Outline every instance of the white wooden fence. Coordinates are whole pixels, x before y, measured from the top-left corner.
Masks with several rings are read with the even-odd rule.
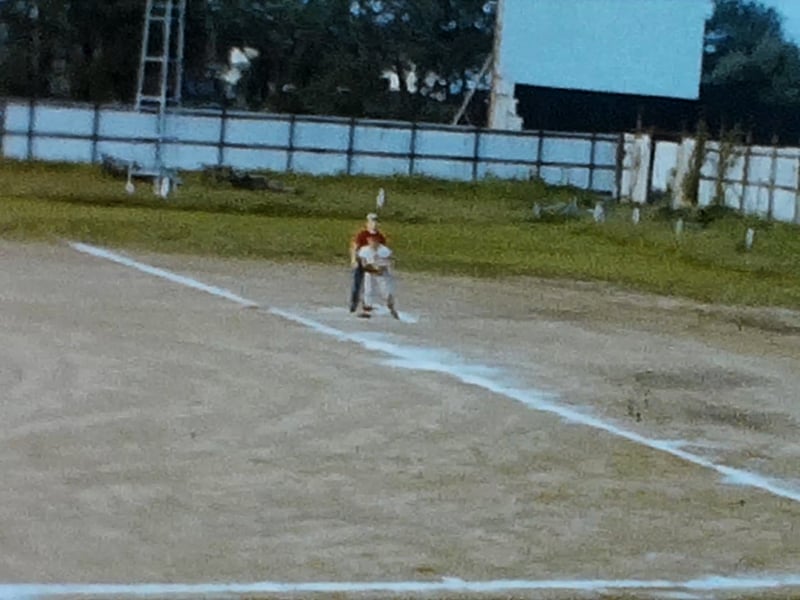
[[[0,125],[1,154],[4,158],[67,162],[98,162],[106,155],[148,168],[154,165],[158,143],[166,169],[198,170],[208,166],[229,166],[241,169],[314,174],[417,175],[456,180],[541,178],[549,184],[574,186],[641,203],[646,203],[654,191],[670,191],[675,206],[684,202],[682,183],[689,172],[696,140],[690,137],[677,141],[654,140],[647,134],[600,134],[535,131],[507,131],[417,123],[206,110],[178,110],[168,115],[166,138],[158,142],[156,115],[132,111],[131,107],[95,106],[10,99],[3,101]],[[732,145],[711,141],[705,144],[697,202],[704,206],[718,201],[749,214],[800,224],[800,148]]]
[[[697,200],[700,207],[718,202],[747,214],[757,215],[767,219],[800,224],[800,147],[754,146],[707,141],[704,145]],[[620,195],[622,199],[643,203],[652,191],[670,192],[674,207],[685,203],[683,182],[692,169],[697,143],[695,138],[687,137],[678,142],[654,140],[648,135],[625,134],[624,139],[625,156],[622,166]]]
[[[181,110],[168,114],[165,139],[158,142],[156,115],[132,111],[129,107],[103,107],[33,101],[5,100],[2,123],[2,156],[7,158],[67,162],[97,162],[105,155],[150,168],[155,165],[156,147],[160,142],[164,168],[195,171],[211,165],[224,165],[242,169],[317,174],[417,175],[456,180],[480,180],[488,177],[526,179],[536,176],[551,184],[566,185],[616,195],[618,190],[617,159],[620,135],[544,132],[517,132],[402,122],[204,110]]]

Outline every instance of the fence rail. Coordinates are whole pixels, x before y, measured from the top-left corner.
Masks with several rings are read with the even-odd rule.
[[[538,177],[551,184],[566,185],[616,195],[618,191],[618,167],[619,135],[538,131],[513,132],[457,126],[365,119],[287,115],[203,109],[179,109],[168,114],[165,138],[157,136],[156,116],[117,106],[98,106],[9,99],[4,101],[2,124],[2,155],[7,158],[72,162],[98,162],[104,154],[148,168],[155,166],[156,148],[160,144],[166,169],[195,170],[214,165],[246,169],[317,174],[418,175],[448,179],[474,181],[490,177],[513,180]]]

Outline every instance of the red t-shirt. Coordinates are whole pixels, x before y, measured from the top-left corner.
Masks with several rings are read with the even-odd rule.
[[[362,247],[368,245],[368,240],[372,235],[376,235],[380,243],[385,245],[386,241],[385,237],[380,231],[370,232],[365,228],[364,228],[355,235],[354,240],[355,245],[357,250]]]

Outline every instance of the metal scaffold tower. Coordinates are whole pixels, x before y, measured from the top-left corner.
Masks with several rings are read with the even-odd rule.
[[[148,167],[139,168],[134,174],[154,177],[158,193],[165,198],[169,194],[174,178],[165,168],[163,162],[164,145],[167,141],[166,120],[168,108],[180,106],[182,85],[186,0],[146,0],[135,104],[135,109],[141,112],[156,113],[156,135],[155,164]]]

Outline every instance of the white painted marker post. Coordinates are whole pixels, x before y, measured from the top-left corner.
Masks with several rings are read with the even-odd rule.
[[[604,208],[602,202],[596,202],[593,213],[594,220],[597,224],[605,221],[605,215]]]
[[[171,179],[167,176],[163,176],[160,180],[159,196],[163,199],[168,198],[171,190]]]
[[[127,179],[125,187],[126,192],[130,195],[135,192],[135,187],[132,180],[132,174],[130,166],[127,171]]]
[[[748,228],[746,232],[745,239],[745,247],[747,251],[750,251],[752,248],[754,240],[754,233],[755,233],[753,228]]]
[[[632,221],[635,225],[639,224],[640,220],[640,210],[637,206],[633,209],[632,216]]]

